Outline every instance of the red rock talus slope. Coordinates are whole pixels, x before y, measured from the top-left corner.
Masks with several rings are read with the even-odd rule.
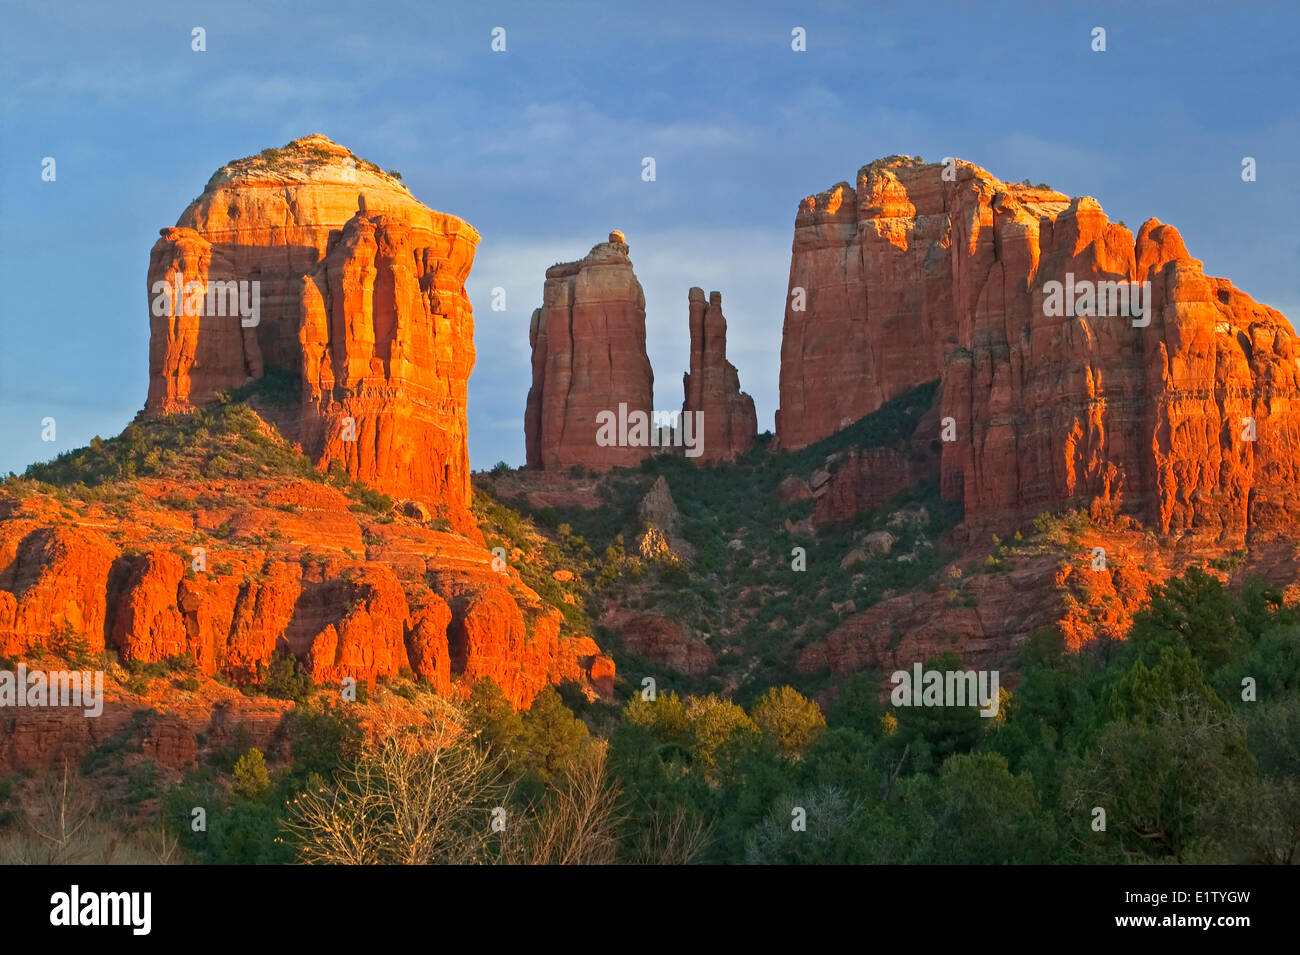
[[[690,371],[684,375],[684,414],[700,413],[703,426],[701,452],[695,459],[700,462],[730,460],[752,448],[757,438],[757,420],[753,398],[740,391],[737,368],[726,360],[726,320],[722,313],[721,294],[713,291],[706,302],[702,288],[689,289]]]
[[[783,346],[778,440],[783,448],[799,447],[833,432],[911,385],[942,378],[942,415],[953,419],[956,440],[943,443],[942,479],[945,496],[963,501],[968,522],[991,522],[1071,505],[1132,515],[1162,532],[1238,542],[1250,531],[1268,532],[1300,515],[1300,421],[1291,407],[1299,393],[1297,336],[1283,315],[1253,301],[1224,280],[1206,277],[1172,228],[1150,220],[1135,239],[1124,226],[1109,222],[1096,201],[1003,182],[963,161],[946,166],[893,157],[861,169],[856,190],[844,184],[805,201],[798,214]],[[1149,323],[1115,315],[1048,314],[1048,282],[1150,282]],[[802,288],[807,311],[794,309]]]
[[[339,460],[351,475],[386,491],[444,498],[461,525],[469,497],[465,413],[465,386],[474,362],[472,312],[464,287],[479,237],[471,225],[423,206],[394,178],[322,136],[312,136],[223,167],[152,250],[148,279],[151,310],[150,383],[146,411],[153,414],[187,410],[276,369],[303,376],[303,407],[276,420],[290,440],[301,439],[322,467]],[[180,281],[239,282],[259,284],[257,325],[249,327],[230,314],[187,315],[184,308],[155,308],[155,283]],[[356,446],[342,447],[339,438],[349,417],[355,421]]]
[[[621,234],[615,231],[608,242],[597,244],[583,260],[552,266],[546,273],[543,307],[533,312],[530,328],[533,376],[525,416],[527,464],[552,471],[578,465],[596,470],[636,465],[652,450],[647,447],[599,446],[597,416],[602,411],[618,412],[620,403],[626,403],[628,413],[639,411],[649,414],[653,411],[653,375],[646,351],[645,300]]]

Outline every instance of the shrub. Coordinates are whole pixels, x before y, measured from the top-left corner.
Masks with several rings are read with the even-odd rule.
[[[303,702],[314,690],[314,684],[309,673],[300,661],[292,655],[287,653],[277,652],[268,665],[262,668],[259,679],[268,695],[297,702]]]
[[[236,795],[251,800],[258,799],[269,787],[270,783],[263,754],[257,748],[252,748],[239,758],[234,767],[231,791]]]

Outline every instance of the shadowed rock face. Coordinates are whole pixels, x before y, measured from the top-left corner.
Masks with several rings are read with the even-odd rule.
[[[597,415],[604,410],[617,414],[621,402],[629,411],[653,411],[653,375],[646,351],[645,298],[634,272],[622,234],[616,231],[580,261],[560,264],[547,269],[543,307],[533,312],[529,335],[532,352],[532,382],[525,415],[527,464],[550,471],[578,465],[595,470],[636,465],[653,450],[648,447],[601,446],[597,442]]]
[[[942,443],[942,480],[945,496],[963,501],[968,522],[995,522],[1071,505],[1135,515],[1159,531],[1237,541],[1292,521],[1300,507],[1300,423],[1293,408],[1299,390],[1296,335],[1285,317],[1201,270],[1173,228],[1150,219],[1136,236],[1108,220],[1095,200],[1002,182],[963,161],[946,166],[893,157],[860,169],[856,188],[843,183],[803,202],[797,217],[783,343],[777,441],[784,448],[803,447],[873,410],[890,397],[924,381],[942,378],[941,416],[952,419],[956,440]],[[1144,317],[1060,313],[1049,304],[1051,282],[1150,282],[1150,296]]]
[[[398,181],[323,136],[313,136],[222,167],[171,229],[164,229],[151,254],[148,278],[151,310],[150,382],[146,413],[157,414],[188,410],[276,369],[302,378],[302,407],[276,413],[277,424],[290,440],[300,440],[322,468],[338,460],[352,476],[393,494],[431,496],[446,504],[454,523],[465,528],[469,496],[466,409],[467,380],[474,363],[472,310],[464,288],[479,236],[467,223],[419,204]],[[193,314],[155,301],[159,283],[258,282],[257,324],[227,314]]]
[[[691,288],[689,292],[690,370],[684,377],[684,415],[700,411],[703,429],[700,455],[694,459],[700,462],[731,460],[753,448],[757,437],[757,420],[753,399],[741,391],[737,369],[726,358],[726,321],[722,311],[721,293],[714,291],[706,301],[702,288]]]

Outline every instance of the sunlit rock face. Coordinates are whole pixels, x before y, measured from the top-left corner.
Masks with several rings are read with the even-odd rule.
[[[533,312],[529,334],[532,351],[532,382],[525,414],[527,465],[552,471],[577,466],[601,471],[616,466],[636,466],[653,450],[647,445],[598,441],[598,417],[603,412],[617,413],[619,406],[648,415],[653,411],[653,375],[646,351],[645,300],[643,290],[634,273],[623,234],[617,230],[579,261],[558,264],[547,270],[542,307]]]
[[[1287,319],[1221,280],[1207,277],[1172,228],[1151,219],[1135,236],[1123,225],[1109,222],[1097,201],[1000,181],[970,163],[933,164],[892,156],[862,168],[855,187],[844,183],[804,200],[797,215],[782,350],[777,446],[791,450],[828,436],[916,384],[941,378],[943,494],[964,503],[967,521],[1000,521],[1069,506],[1136,516],[1161,532],[1235,541],[1291,523],[1299,507],[1300,424],[1293,409],[1298,391],[1296,335]],[[1101,289],[1131,287],[1141,315],[1111,312]]]
[[[353,477],[396,495],[436,498],[456,525],[471,529],[466,410],[468,378],[475,361],[472,308],[464,288],[480,236],[465,221],[424,207],[397,179],[322,136],[311,136],[222,167],[172,228],[164,229],[152,252],[148,276],[151,316],[149,414],[185,411],[276,371],[301,381],[301,406],[270,411],[278,425],[325,469],[337,462]],[[171,287],[233,282],[248,299],[255,290],[256,316],[232,315],[230,309],[192,308],[158,300],[159,282]]]

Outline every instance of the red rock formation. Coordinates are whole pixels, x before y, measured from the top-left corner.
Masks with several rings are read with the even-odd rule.
[[[791,474],[784,478],[777,486],[774,492],[776,497],[783,502],[788,503],[809,499],[813,496],[808,483],[796,475]]]
[[[1204,276],[1199,262],[1188,257],[1174,229],[1150,219],[1139,232],[1136,253],[1139,276],[1152,282],[1152,345],[1146,345],[1145,382],[1148,397],[1142,433],[1145,483],[1156,491],[1144,510],[1150,521],[1166,532],[1204,534],[1237,543],[1247,531],[1262,537],[1293,522],[1300,509],[1300,345],[1288,319],[1273,309],[1255,302],[1226,280]]]
[[[178,555],[159,550],[134,559],[123,559],[130,567],[122,598],[118,600],[113,620],[111,641],[124,663],[148,662],[181,656],[190,650],[189,635],[179,606],[178,589],[185,572],[185,564]]]
[[[235,690],[213,687],[214,701],[200,698],[184,704],[171,701],[166,715],[139,706],[137,699],[106,686],[106,699],[101,716],[89,720],[77,708],[7,708],[0,712],[0,773],[49,768],[60,769],[65,762],[75,765],[97,748],[115,742],[124,754],[136,749],[156,765],[180,771],[196,762],[202,735],[208,755],[237,744],[258,748],[271,757],[281,748],[283,715],[293,704],[275,699],[246,699]]]
[[[467,380],[474,362],[472,312],[464,287],[479,235],[462,220],[425,208],[394,178],[320,135],[223,166],[171,229],[164,229],[152,252],[148,278],[151,313],[150,382],[146,413],[185,411],[275,369],[303,379],[303,406],[278,413],[276,422],[290,440],[302,442],[323,468],[340,461],[352,476],[398,496],[429,496],[447,505],[452,521],[471,535],[465,413]],[[216,282],[244,283],[248,301],[257,282],[257,323],[233,314],[224,295],[216,294]],[[203,305],[160,296],[159,288],[181,288],[194,281]],[[344,418],[355,421],[356,442],[343,442]]]
[[[1191,555],[1176,556],[1136,530],[1090,535],[1064,562],[1059,552],[1015,554],[1007,572],[964,576],[955,564],[938,575],[946,584],[936,589],[922,588],[890,597],[840,623],[825,639],[797,651],[794,664],[803,672],[827,670],[840,677],[868,668],[887,675],[952,651],[958,654],[967,668],[1002,669],[1013,685],[1015,674],[1006,672],[1033,631],[1044,626],[1061,632],[1068,648],[1075,651],[1088,641],[1124,639],[1135,612],[1145,603],[1149,586],[1183,570]],[[1102,545],[1108,554],[1106,570],[1092,570],[1091,547]]]
[[[942,167],[922,165],[898,156],[863,166],[857,176],[857,188],[843,182],[801,203],[796,219],[781,355],[779,406],[776,418],[776,445],[787,450],[800,448],[847,426],[914,385],[940,377],[944,355],[957,341],[952,323],[952,285],[943,278],[951,272],[945,186],[938,176]]]
[[[373,683],[376,678],[396,676],[400,670],[409,666],[405,626],[409,613],[403,589],[392,569],[382,564],[367,565],[352,573],[346,572],[337,583],[343,591],[342,599],[333,605],[342,607],[342,618],[325,626],[312,640],[308,654],[310,672],[317,683],[336,683],[346,676]]]
[[[357,214],[344,227],[340,236],[302,285],[300,334],[305,403],[299,435],[304,448],[324,469],[337,460],[351,476],[398,495],[429,495],[446,506],[454,526],[464,530],[475,526],[467,511],[471,496],[467,442],[467,385],[474,358],[472,314],[463,287],[472,261],[473,243],[454,239],[430,247],[428,237],[397,217]]]
[[[1095,200],[1003,183],[968,162],[941,166],[892,156],[860,170],[856,192],[844,184],[805,201],[797,218],[783,350],[778,438],[781,447],[797,448],[829,434],[907,388],[942,376],[942,417],[951,418],[956,440],[942,443],[944,495],[964,502],[967,521],[977,524],[1021,520],[1040,511],[1076,506],[1100,513],[1131,513],[1159,531],[1240,543],[1248,529],[1269,530],[1300,515],[1300,421],[1289,409],[1300,393],[1296,337],[1283,315],[1255,303],[1224,280],[1206,278],[1172,229],[1151,220],[1135,240],[1124,226],[1109,223]],[[1149,324],[1126,316],[1059,313],[1049,305],[1050,283],[1126,283],[1150,281]],[[1241,439],[1247,417],[1255,422],[1255,441]],[[808,310],[797,311],[801,287]]]
[[[845,455],[827,482],[818,488],[813,516],[814,525],[846,521],[859,514],[881,507],[896,495],[925,477],[933,470],[923,462],[918,462],[904,452],[893,448],[876,448],[860,450],[855,448]]]
[[[345,676],[368,682],[398,676],[406,667],[447,695],[462,695],[482,675],[498,679],[515,706],[527,706],[542,687],[563,680],[575,680],[608,699],[613,693],[613,664],[589,638],[572,635],[559,612],[522,583],[516,571],[497,572],[490,551],[458,534],[430,529],[417,520],[387,515],[370,518],[349,510],[349,500],[336,490],[307,482],[266,480],[203,484],[203,496],[219,502],[214,510],[174,511],[188,486],[180,481],[136,481],[141,504],[119,514],[102,501],[75,502],[83,527],[47,527],[39,522],[59,512],[39,493],[19,502],[0,496],[0,623],[0,655],[25,660],[39,651],[63,652],[80,641],[93,653],[110,646],[124,663],[153,663],[191,654],[203,675],[221,674],[241,683],[259,681],[276,653],[295,653],[319,685],[336,687]],[[109,536],[120,534],[144,553],[125,557]],[[197,569],[189,556],[197,528],[204,551]]]
[[[608,611],[600,618],[600,623],[619,632],[627,651],[687,675],[706,674],[716,662],[715,654],[701,641],[685,634],[680,624],[660,615],[629,611]]]
[[[694,287],[689,290],[690,368],[683,381],[685,394],[683,415],[699,412],[703,428],[699,454],[694,460],[704,463],[733,459],[751,449],[757,440],[757,419],[753,399],[740,390],[737,368],[726,360],[726,321],[721,309],[721,293],[711,292],[707,304],[702,289]]]
[[[407,655],[414,673],[431,684],[438,693],[447,694],[451,692],[450,652],[447,638],[447,632],[452,619],[452,613],[446,602],[435,594],[429,593],[422,603],[413,609],[406,641]]]
[[[104,626],[107,613],[106,582],[117,550],[97,532],[78,528],[38,527],[33,521],[17,519],[0,523],[0,654],[21,658],[26,652],[37,647],[60,649],[58,642],[63,633],[82,637],[91,653],[104,650]]]
[[[526,614],[503,586],[492,585],[462,591],[461,595],[450,600],[454,616],[448,632],[452,670],[461,674],[466,687],[485,677],[495,681],[515,707],[526,708],[543,687],[567,680],[590,683],[602,696],[612,697],[613,666],[590,638],[560,638],[562,616],[558,610]]]
[[[580,261],[560,264],[547,269],[543,307],[534,311],[530,325],[533,379],[524,416],[528,466],[552,470],[578,465],[595,470],[637,465],[652,449],[648,447],[598,445],[597,414],[605,410],[618,414],[620,403],[649,416],[653,410],[653,375],[645,348],[645,298],[635,275],[621,233],[615,232]]]

